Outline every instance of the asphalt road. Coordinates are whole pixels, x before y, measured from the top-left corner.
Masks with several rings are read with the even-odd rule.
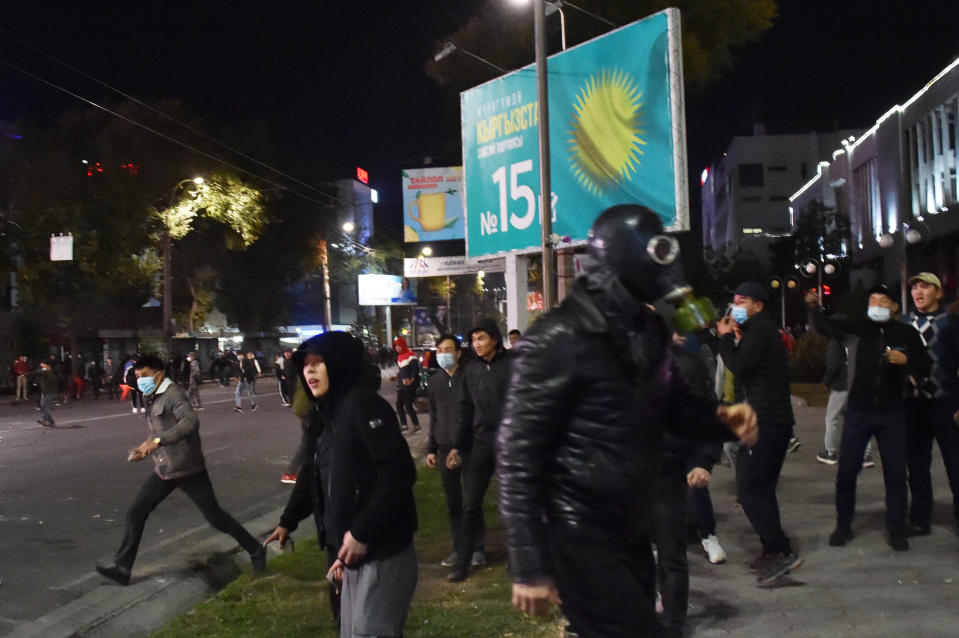
[[[110,560],[122,537],[124,513],[144,479],[152,470],[152,462],[126,463],[127,451],[147,438],[144,416],[131,414],[129,402],[102,400],[69,403],[54,410],[57,428],[44,428],[36,422],[35,403],[0,406],[0,636],[10,632],[19,624],[41,616],[89,592],[104,580],[92,570],[96,560]],[[203,445],[209,473],[221,505],[242,523],[285,504],[290,488],[279,481],[299,441],[299,424],[288,408],[281,407],[274,379],[266,376],[257,383],[261,394],[257,411],[233,412],[233,390],[208,383],[201,388],[205,410],[199,412]],[[186,496],[177,491],[163,502],[148,520],[134,572],[149,573],[151,564],[170,551],[180,552],[214,532]],[[249,530],[259,538],[269,530]]]

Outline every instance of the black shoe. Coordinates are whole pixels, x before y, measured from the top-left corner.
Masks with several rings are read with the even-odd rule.
[[[803,564],[803,560],[791,551],[789,554],[777,553],[772,554],[767,563],[766,568],[762,571],[757,579],[757,584],[761,587],[767,587],[773,585],[777,579],[785,575],[798,568]]]
[[[129,570],[115,565],[105,566],[98,564],[95,567],[96,571],[103,576],[112,580],[120,585],[125,586],[129,584],[131,575]]]
[[[404,424],[400,426],[400,431],[403,433],[405,433],[409,431],[409,429],[407,425]]]
[[[257,407],[257,404],[253,404],[251,407],[251,411],[256,411]]]
[[[836,547],[843,546],[845,545],[854,538],[854,533],[850,526],[837,525],[836,529],[832,533],[829,538],[829,545]]]
[[[744,563],[744,570],[749,573],[758,573],[764,570],[770,556],[763,552],[757,556],[750,560]]]
[[[253,573],[258,575],[265,572],[267,563],[267,549],[261,547],[258,551],[250,555]]]
[[[447,575],[447,581],[454,583],[465,581],[468,577],[468,569],[456,569]]]
[[[912,522],[906,523],[905,532],[905,537],[927,536],[931,534],[931,528],[929,524],[921,524]]]
[[[55,424],[51,421],[47,421],[42,419],[37,419],[37,421],[35,421],[45,427],[53,427],[54,425]]]
[[[242,413],[243,411],[244,410],[240,407],[233,407],[234,411],[238,413]]]
[[[907,551],[910,547],[905,535],[900,531],[888,531],[886,537],[887,542],[892,549],[896,551]]]

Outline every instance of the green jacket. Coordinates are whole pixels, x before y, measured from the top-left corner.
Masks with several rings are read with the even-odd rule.
[[[147,407],[147,421],[153,438],[160,438],[159,447],[152,454],[156,474],[163,479],[173,479],[204,471],[205,467],[199,432],[199,421],[184,390],[179,386],[165,378],[155,393],[145,398]]]

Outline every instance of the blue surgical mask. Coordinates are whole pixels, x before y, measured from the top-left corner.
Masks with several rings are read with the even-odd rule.
[[[153,377],[141,377],[137,379],[137,386],[144,396],[152,395],[156,389],[156,384]]]
[[[454,354],[450,353],[437,353],[437,362],[444,370],[448,370],[452,368],[456,365],[456,358]]]
[[[889,321],[891,317],[891,312],[889,308],[878,306],[867,306],[867,316],[873,321],[879,323],[884,323]]]
[[[746,308],[742,306],[733,306],[730,313],[735,322],[740,325],[744,323],[748,318],[748,314]]]

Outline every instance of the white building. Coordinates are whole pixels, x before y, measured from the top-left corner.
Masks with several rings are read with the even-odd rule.
[[[868,130],[837,145],[829,160],[818,165],[816,174],[790,197],[790,209],[798,215],[815,201],[849,216],[851,226],[853,277],[869,285],[878,282],[900,286],[906,302],[905,283],[909,275],[925,270],[938,274],[950,299],[955,297],[959,256],[959,226],[956,129],[959,112],[959,62],[958,58],[902,105],[893,106]]]
[[[703,243],[707,256],[731,255],[739,250],[755,255],[761,261],[766,261],[769,242],[792,231],[793,224],[789,211],[789,195],[816,173],[817,164],[828,157],[831,150],[839,145],[840,140],[859,131],[841,131],[833,133],[766,135],[764,125],[756,124],[753,136],[735,136],[721,159],[704,170],[701,176]]]

